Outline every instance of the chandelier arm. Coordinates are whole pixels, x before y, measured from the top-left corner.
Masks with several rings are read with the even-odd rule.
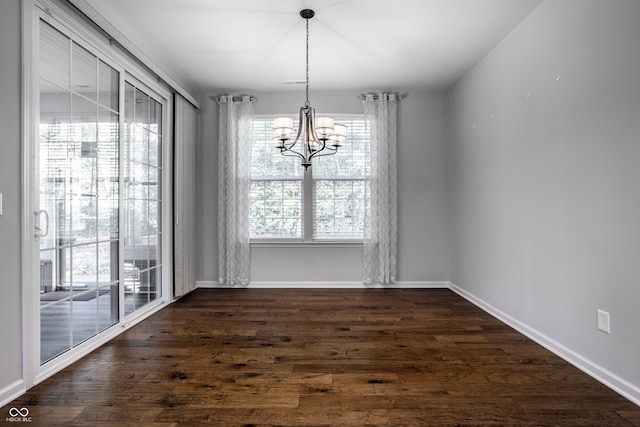
[[[324,150],[322,151],[329,151],[325,154],[322,155],[331,155],[337,153],[338,149],[338,148],[330,146],[331,145],[326,145]]]
[[[310,158],[315,157],[320,157],[333,155],[337,153],[338,149],[337,148],[333,148],[327,145],[325,148],[314,153]]]
[[[318,149],[313,151],[309,157],[309,161],[314,157],[318,156],[319,154],[320,153],[325,150],[326,146],[326,141],[322,140],[324,141],[319,141],[317,142],[323,145]]]
[[[282,156],[289,156],[293,157],[295,156],[300,157],[303,161],[307,161],[307,160],[304,156],[304,155],[299,152],[286,147],[282,147],[280,148]]]
[[[290,150],[297,144],[298,140],[297,138],[290,143],[283,143],[283,146],[287,148],[287,150]]]
[[[292,146],[294,146],[300,138],[302,134],[303,122],[302,123],[303,116],[303,112],[307,107],[301,107],[299,113],[299,118],[297,134],[291,145]]]
[[[285,143],[283,140],[283,146],[286,147],[287,151],[295,151],[291,149],[297,144],[300,139],[302,135],[302,131],[303,127],[302,124],[303,114],[303,110],[305,110],[305,106],[300,108],[299,116],[298,129],[297,134],[295,138],[292,143]]]
[[[305,141],[309,155],[309,162],[315,155],[317,153],[325,149],[326,139],[319,138],[317,133],[315,129],[315,108],[309,108],[309,120],[306,121],[307,125],[306,127],[308,135],[307,141]],[[314,146],[322,146],[316,149],[312,149],[312,142]]]

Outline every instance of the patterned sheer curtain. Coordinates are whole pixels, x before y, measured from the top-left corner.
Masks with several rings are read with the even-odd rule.
[[[251,133],[253,114],[253,100],[249,95],[236,98],[230,96],[220,96],[218,100],[219,108],[219,145],[218,178],[218,280],[220,285],[228,287],[247,287],[250,280],[250,248],[249,199],[250,177]]]
[[[365,190],[365,210],[363,252],[363,283],[370,285],[379,284],[385,286],[394,284],[396,280],[397,226],[397,155],[396,151],[397,135],[397,116],[399,97],[395,94],[366,94],[364,98],[364,115],[370,138],[370,145],[367,151]]]

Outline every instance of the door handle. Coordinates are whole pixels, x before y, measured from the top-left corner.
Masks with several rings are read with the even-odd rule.
[[[36,224],[35,228],[36,232],[35,237],[39,238],[46,237],[49,233],[49,216],[47,211],[45,210],[40,210],[33,213],[36,215]],[[42,230],[40,226],[40,217],[43,213],[45,217],[45,222],[46,228],[44,232]]]

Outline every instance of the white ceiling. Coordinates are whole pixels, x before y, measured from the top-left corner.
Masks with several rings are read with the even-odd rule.
[[[316,16],[310,20],[310,85],[312,90],[394,90],[405,91],[411,89],[440,90],[448,88],[458,80],[529,14],[542,0],[85,0],[99,13],[170,76],[189,90],[197,92],[231,91],[254,92],[282,91],[296,87],[281,82],[305,79],[305,20],[300,17],[299,11],[308,7],[316,11]]]

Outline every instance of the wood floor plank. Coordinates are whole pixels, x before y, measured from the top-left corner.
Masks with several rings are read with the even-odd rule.
[[[199,289],[137,325],[1,409],[6,415],[11,407],[29,408],[33,426],[150,426],[165,427],[213,425],[220,426],[418,426],[490,425],[555,426],[640,426],[640,408],[452,292],[444,289]]]

